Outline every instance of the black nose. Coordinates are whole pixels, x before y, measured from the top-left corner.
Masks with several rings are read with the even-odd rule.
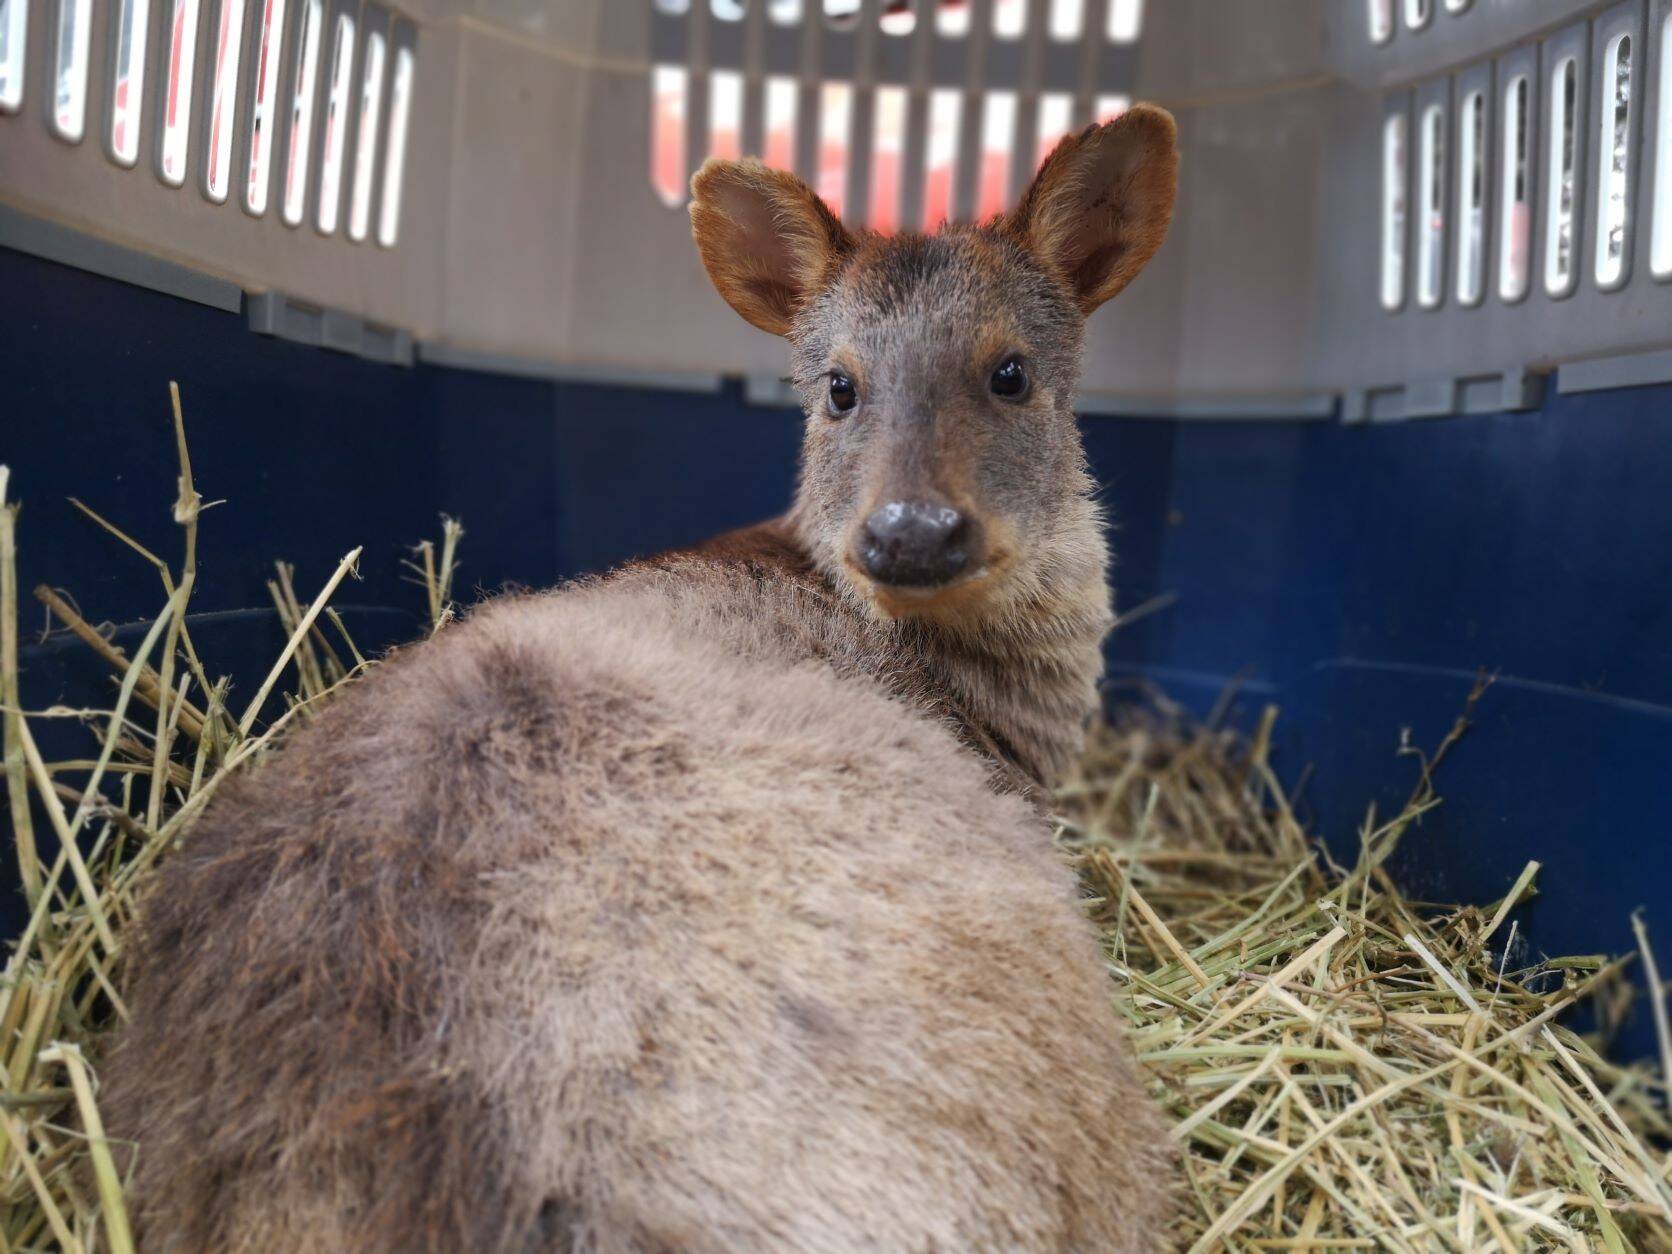
[[[935,587],[953,580],[970,561],[969,524],[961,512],[948,506],[925,502],[891,502],[872,513],[865,523],[858,544],[860,564],[872,578],[883,584],[904,587]]]

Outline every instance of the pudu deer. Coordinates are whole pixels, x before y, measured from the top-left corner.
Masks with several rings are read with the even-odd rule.
[[[1131,281],[1164,239],[1176,186],[1175,127],[1167,113],[1145,106],[1061,142],[1012,214],[982,225],[888,238],[847,229],[800,180],[753,162],[710,161],[693,180],[692,227],[717,290],[752,325],[788,338],[807,424],[795,506],[784,518],[544,595],[501,598],[373,670],[255,772],[231,782],[153,881],[141,912],[129,987],[132,1021],[105,1068],[112,1135],[139,1143],[131,1191],[141,1243],[150,1250],[1152,1250],[1167,1247],[1175,1172],[1166,1134],[1113,1021],[1102,958],[1039,806],[1093,714],[1109,609],[1105,540],[1072,411],[1085,316]]]

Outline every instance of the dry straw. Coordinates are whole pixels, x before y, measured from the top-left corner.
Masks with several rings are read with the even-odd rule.
[[[1250,746],[1164,717],[1131,715],[1098,732],[1079,771],[1061,792],[1059,841],[1082,868],[1115,974],[1115,1003],[1174,1122],[1189,1177],[1184,1237],[1196,1249],[1672,1249],[1672,1167],[1665,1085],[1646,1068],[1620,1068],[1558,1022],[1563,1010],[1589,999],[1606,1025],[1619,1015],[1622,964],[1598,956],[1514,968],[1512,907],[1535,889],[1535,864],[1491,906],[1443,911],[1404,900],[1383,867],[1401,833],[1436,803],[1426,767],[1413,803],[1390,824],[1367,824],[1357,865],[1349,872],[1322,860],[1291,814],[1266,759],[1270,719]],[[328,602],[360,556],[353,549],[306,603],[282,562],[268,588],[288,639],[251,701],[236,709],[227,679],[213,679],[189,632],[200,512],[176,392],[173,421],[181,470],[172,510],[183,540],[179,573],[92,509],[75,504],[157,571],[162,609],[130,656],[56,591],[35,590],[46,611],[112,672],[110,708],[23,710],[18,687],[17,509],[0,466],[0,727],[17,870],[30,913],[0,979],[0,1251],[132,1249],[123,1185],[139,1147],[106,1139],[98,1112],[99,1045],[129,1014],[121,996],[124,943],[147,871],[178,842],[229,773],[258,758],[367,664]],[[420,544],[411,563],[436,628],[447,621],[460,527],[445,519],[441,545]],[[45,761],[30,728],[72,719],[91,733],[86,757]],[[267,698],[279,690],[284,708],[271,717]],[[1640,922],[1644,964],[1658,982]],[[1669,1058],[1663,1005],[1655,1008]]]
[[[1351,870],[1331,863],[1299,827],[1266,759],[1274,712],[1269,710],[1252,745],[1155,711],[1129,714],[1097,732],[1075,776],[1061,789],[1059,841],[1081,864],[1117,982],[1116,1005],[1173,1124],[1190,1182],[1184,1238],[1193,1250],[1672,1250],[1672,1127],[1664,1078],[1649,1067],[1619,1067],[1560,1021],[1568,1009],[1587,1001],[1605,1026],[1616,1023],[1629,988],[1619,962],[1602,955],[1519,964],[1512,909],[1535,891],[1539,865],[1530,862],[1501,900],[1478,908],[1424,906],[1404,898],[1385,866],[1404,832],[1437,804],[1431,771],[1467,724],[1462,718],[1431,761],[1424,763],[1413,798],[1391,822],[1366,821]],[[1667,1049],[1663,989],[1656,1018]]]

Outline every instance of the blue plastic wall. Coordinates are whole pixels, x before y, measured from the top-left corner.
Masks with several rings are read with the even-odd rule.
[[[1396,755],[1404,731],[1422,749],[1435,747],[1462,708],[1481,668],[1496,673],[1469,733],[1437,775],[1444,804],[1407,837],[1395,865],[1406,887],[1433,900],[1496,900],[1529,858],[1544,863],[1540,900],[1521,917],[1534,949],[1550,953],[1624,952],[1632,947],[1629,912],[1643,906],[1665,952],[1672,947],[1672,388],[1551,397],[1540,411],[1359,428],[1327,424],[1087,423],[1088,446],[1114,511],[1128,526],[1116,535],[1122,603],[1175,593],[1173,608],[1140,620],[1110,643],[1116,675],[1143,676],[1202,713],[1239,679],[1244,719],[1269,702],[1281,706],[1278,749],[1291,779],[1311,765],[1302,807],[1344,858],[1352,854],[1368,803],[1394,814],[1416,780],[1417,760]],[[1638,1015],[1620,1049],[1631,1057],[1652,1047],[1647,1015]]]
[[[1629,950],[1629,912],[1645,906],[1667,952],[1672,950],[1672,388],[1551,398],[1541,411],[1354,429],[1327,423],[1183,423],[1095,418],[1084,423],[1089,452],[1114,518],[1120,604],[1177,598],[1110,641],[1116,677],[1147,679],[1201,712],[1238,680],[1240,717],[1280,704],[1280,759],[1293,779],[1309,766],[1302,807],[1345,855],[1371,800],[1386,814],[1410,791],[1417,763],[1395,755],[1403,732],[1432,747],[1461,708],[1479,667],[1499,672],[1470,733],[1439,775],[1445,804],[1408,838],[1397,864],[1410,887],[1435,898],[1495,899],[1531,857],[1546,863],[1542,896],[1524,917],[1533,945],[1553,953]],[[177,554],[166,381],[181,380],[199,490],[227,503],[204,515],[197,636],[211,663],[252,690],[280,641],[263,585],[277,556],[294,562],[305,595],[358,543],[365,579],[338,598],[363,645],[391,644],[418,631],[419,592],[401,583],[400,559],[445,510],[465,520],[463,586],[542,585],[776,513],[789,499],[800,417],[744,405],[734,389],[715,396],[517,380],[438,369],[385,367],[247,334],[238,318],[0,249],[0,454],[24,503],[22,587],[45,581],[71,592],[88,617],[133,625],[161,604],[153,574],[67,505],[78,495],[166,555]],[[24,651],[27,702],[97,703],[106,683],[79,648],[29,636]],[[1651,1030],[1640,1015],[1620,1052],[1648,1053]]]

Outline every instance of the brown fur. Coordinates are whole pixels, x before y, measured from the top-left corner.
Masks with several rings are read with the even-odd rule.
[[[151,885],[134,945],[131,1024],[105,1067],[111,1132],[140,1141],[132,1195],[147,1250],[1151,1250],[1165,1248],[1174,1174],[1168,1140],[1117,1033],[1100,955],[1037,811],[1020,793],[1051,782],[1078,747],[1108,617],[1103,544],[1069,411],[1082,298],[1021,222],[892,242],[850,235],[789,177],[711,164],[697,180],[693,222],[718,286],[748,317],[785,322],[804,392],[838,350],[868,390],[861,423],[831,424],[810,397],[804,477],[790,517],[551,594],[498,600],[376,670],[298,734],[274,762],[229,784]],[[979,513],[988,569],[939,595],[901,599],[856,577],[845,557],[854,512],[879,494],[929,481]],[[1037,382],[1027,404],[997,411],[958,378],[1022,341]],[[1041,180],[1088,176],[1059,153]],[[1067,143],[1101,151],[1097,130]]]

